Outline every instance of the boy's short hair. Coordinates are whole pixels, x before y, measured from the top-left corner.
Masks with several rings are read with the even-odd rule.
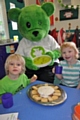
[[[79,52],[78,48],[77,48],[75,43],[73,42],[64,42],[61,46],[61,53],[63,49],[67,47],[69,47],[74,49],[76,53],[76,56],[74,57],[79,58]]]
[[[25,61],[23,57],[21,55],[17,54],[12,54],[8,56],[5,63],[5,71],[8,76],[9,72],[8,68],[9,64],[12,60],[16,60],[21,62],[22,66],[22,70],[20,74],[25,73],[26,68],[25,67]]]

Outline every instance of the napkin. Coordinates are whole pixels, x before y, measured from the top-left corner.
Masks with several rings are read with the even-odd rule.
[[[0,120],[17,120],[18,117],[18,113],[16,112],[17,113],[13,113],[1,114],[0,116]]]

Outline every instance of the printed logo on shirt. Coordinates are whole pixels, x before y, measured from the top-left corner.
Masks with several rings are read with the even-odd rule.
[[[16,93],[23,89],[25,87],[22,85],[21,84],[15,92]]]
[[[41,56],[45,54],[45,52],[44,48],[40,46],[35,46],[37,47],[33,47],[31,50],[31,56],[34,58],[38,56]]]

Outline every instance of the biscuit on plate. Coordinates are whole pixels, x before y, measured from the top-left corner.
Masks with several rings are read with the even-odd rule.
[[[53,96],[52,97],[53,100],[57,100],[58,98],[59,97],[55,95]]]
[[[37,90],[32,90],[31,93],[33,95],[38,94]]]
[[[53,94],[53,95],[60,96],[61,96],[61,93],[60,92],[56,92],[54,93]]]
[[[61,93],[61,91],[59,90],[55,90],[56,93]]]
[[[55,90],[59,88],[58,86],[54,86],[54,88]]]
[[[39,96],[37,93],[36,95],[32,95],[32,98],[40,97]]]
[[[48,83],[43,84],[46,86],[48,86]]]
[[[32,89],[37,90],[38,88],[36,86],[32,86]]]
[[[41,102],[45,102],[44,103],[48,102],[48,99],[46,98],[41,98]]]
[[[49,96],[48,99],[49,102],[52,102],[53,101],[52,97]]]
[[[39,101],[41,100],[41,97],[37,95],[34,95],[32,96],[34,100]]]

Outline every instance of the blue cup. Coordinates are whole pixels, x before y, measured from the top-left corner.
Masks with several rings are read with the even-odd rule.
[[[2,95],[2,103],[4,108],[9,108],[13,106],[13,95],[10,93],[6,93]]]
[[[55,74],[62,74],[62,68],[63,70],[62,66],[55,66]]]

